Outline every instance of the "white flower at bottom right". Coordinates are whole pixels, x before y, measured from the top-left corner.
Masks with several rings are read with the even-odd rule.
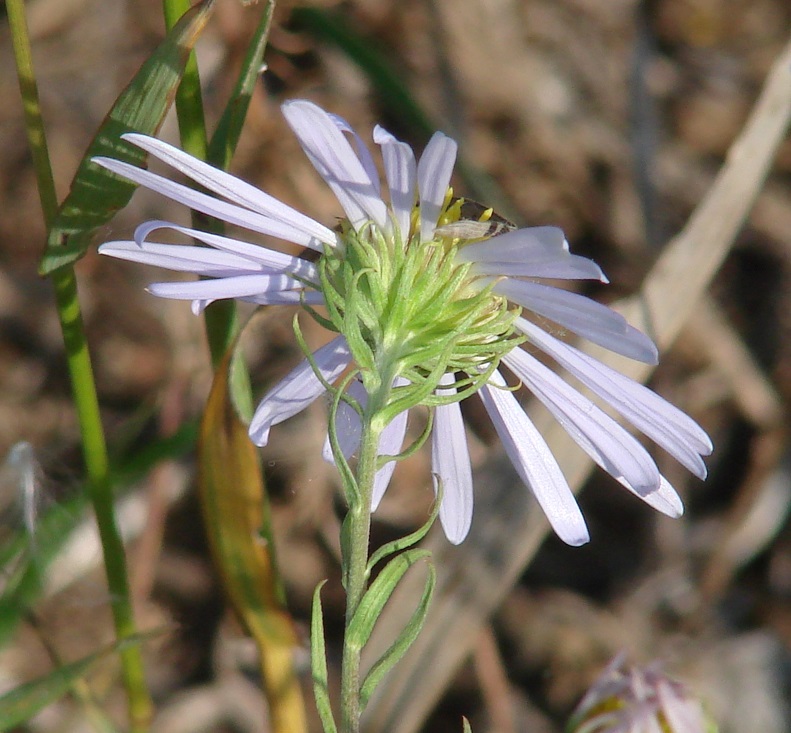
[[[664,674],[657,663],[644,667],[626,667],[624,654],[619,654],[608,665],[583,698],[574,712],[567,730],[571,733],[707,733],[717,729],[707,717],[699,700],[693,697],[683,685]]]

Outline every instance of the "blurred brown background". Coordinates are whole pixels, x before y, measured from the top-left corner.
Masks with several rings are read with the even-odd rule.
[[[597,260],[613,284],[585,291],[607,301],[635,290],[668,238],[679,230],[710,184],[791,30],[791,5],[780,0],[361,0],[356,2],[278,3],[267,56],[268,70],[259,84],[232,171],[330,225],[340,209],[313,170],[278,113],[280,101],[304,96],[345,117],[366,138],[376,121],[421,149],[426,134],[336,41],[292,13],[305,6],[332,12],[348,32],[385,60],[436,127],[457,138],[471,173],[454,179],[456,191],[490,203],[520,224],[563,226],[574,251]],[[462,713],[480,731],[556,731],[601,666],[621,648],[643,661],[658,656],[704,698],[725,733],[788,731],[787,702],[791,636],[791,532],[785,522],[791,498],[785,428],[790,393],[791,143],[785,142],[763,193],[713,287],[718,327],[692,322],[655,374],[652,386],[702,423],[716,442],[707,483],[700,483],[658,456],[689,508],[681,520],[660,519],[598,475],[580,496],[594,542],[574,550],[550,537],[487,629],[424,730],[459,730]],[[161,712],[156,731],[264,731],[250,648],[224,605],[197,519],[190,451],[155,468],[125,496],[124,512],[141,627],[167,625],[168,633],[148,646],[149,675]],[[45,236],[26,142],[7,26],[0,18],[0,323],[0,456],[23,438],[35,446],[43,468],[42,500],[62,500],[80,488],[79,442],[50,285],[35,274]],[[199,416],[211,376],[200,322],[183,302],[154,300],[142,288],[162,273],[97,257],[94,251],[76,268],[108,436],[115,455],[130,455]],[[160,3],[150,0],[31,0],[28,18],[50,147],[61,197],[101,117],[163,33]],[[326,576],[330,635],[337,641],[343,604],[336,563],[339,504],[336,475],[319,458],[326,413],[321,404],[276,429],[263,455],[274,505],[275,530],[292,608],[304,631],[312,588]],[[0,657],[0,685],[6,688],[50,669],[42,637],[66,659],[73,659],[112,639],[98,550],[88,542],[52,573],[48,597],[35,606],[40,626],[25,625]],[[208,119],[217,121],[260,7],[221,0],[199,48]],[[402,464],[376,518],[379,541],[422,522],[432,498],[427,454]],[[300,359],[287,309],[269,309],[249,330],[246,353],[260,391]],[[136,223],[150,217],[187,222],[187,213],[140,191],[96,241],[129,237]],[[83,722],[67,700],[45,711],[31,730],[82,730]],[[496,447],[492,429],[473,407],[468,414],[473,459],[480,465]],[[102,668],[96,683],[110,710],[123,710],[115,669]],[[170,118],[160,135],[176,142],[176,123]],[[307,337],[317,346],[325,336],[308,326]]]

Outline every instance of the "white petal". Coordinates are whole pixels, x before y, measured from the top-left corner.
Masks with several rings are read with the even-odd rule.
[[[586,279],[597,280],[605,283],[609,281],[596,263],[589,259],[565,253],[554,256],[547,256],[542,259],[537,258],[527,259],[523,262],[489,261],[475,263],[472,269],[474,274],[513,277],[548,278],[574,280]]]
[[[547,408],[581,448],[602,468],[617,479],[621,479],[643,497],[659,488],[660,478],[657,467],[643,446],[622,427],[589,400],[566,383],[557,375],[521,348],[515,348],[503,358],[504,363],[513,371]]]
[[[127,133],[123,138],[141,148],[185,175],[203,187],[239,205],[287,224],[320,242],[333,243],[336,237],[331,230],[291,207],[242,180],[193,157],[177,148],[155,138],[135,133]]]
[[[348,461],[359,447],[362,425],[359,414],[349,405],[342,401],[339,405],[336,415],[336,431],[341,450],[344,456]],[[363,409],[367,402],[367,395],[361,382],[356,379],[347,388],[348,394],[355,399]],[[328,433],[322,449],[322,457],[327,463],[335,464]]]
[[[249,427],[250,438],[256,444],[261,446],[266,445],[271,427],[300,412],[326,391],[324,386],[314,373],[309,361],[304,360],[266,394],[258,406]],[[339,377],[351,361],[351,357],[347,343],[343,337],[338,337],[315,352],[313,356],[321,374],[327,382],[332,382]]]
[[[682,516],[684,512],[684,506],[674,487],[670,484],[664,476],[660,475],[660,483],[658,489],[648,494],[643,494],[639,492],[631,485],[621,478],[617,479],[622,485],[652,508],[672,518],[678,518]]]
[[[396,416],[381,433],[378,450],[379,456],[388,455],[397,455],[402,449],[407,426],[408,412],[404,411]],[[389,461],[376,472],[373,487],[371,512],[376,510],[389,484],[396,465],[396,461]]]
[[[339,406],[336,428],[342,452],[348,460],[359,448],[362,427],[359,416],[348,404],[343,403]],[[377,449],[378,455],[396,455],[401,451],[406,431],[408,412],[403,412],[395,417],[382,432]],[[372,492],[372,512],[377,508],[388,486],[396,465],[396,461],[390,461],[376,472]],[[355,380],[349,387],[348,391],[358,402],[363,409],[367,403],[367,396],[361,383]],[[328,436],[322,450],[323,459],[330,463],[335,463]],[[407,382],[399,377],[395,383],[397,387]]]
[[[443,529],[449,541],[453,544],[460,544],[467,535],[472,522],[473,508],[473,487],[472,472],[466,435],[459,402],[435,407],[432,437],[432,470],[434,474],[435,494],[437,490],[437,479],[441,480],[443,494],[439,514]],[[453,373],[447,373],[440,381],[440,385],[452,385],[455,380]],[[436,390],[439,395],[456,393],[454,388]]]
[[[292,290],[272,291],[238,298],[240,300],[259,305],[301,305],[305,304],[314,306],[319,305],[324,305],[324,300],[323,295],[319,292],[300,289],[296,290]]]
[[[707,724],[700,704],[693,698],[688,697],[683,693],[677,691],[669,680],[660,678],[656,683],[656,694],[661,710],[664,715],[668,729],[673,733],[697,733],[701,731],[713,730],[714,726]]]
[[[353,226],[358,229],[368,221],[373,221],[384,231],[387,224],[386,208],[364,167],[344,136],[327,113],[317,106],[304,100],[293,100],[282,105],[282,111],[288,123],[298,138],[304,151],[321,176],[333,191]]]
[[[562,230],[556,227],[546,226],[519,229],[464,246],[457,254],[457,258],[462,261],[475,263],[474,272],[481,274],[492,274],[509,276],[544,277],[563,279],[594,279],[609,282],[603,272],[592,260],[569,253],[569,247]]]
[[[201,315],[210,304],[215,301],[211,300],[193,300],[191,304],[191,310],[193,315],[197,316]]]
[[[497,283],[494,288],[495,292],[536,313],[552,320],[584,338],[622,355],[654,365],[658,360],[658,353],[654,344],[646,335],[629,325],[623,317],[611,309],[584,296],[547,285],[519,280],[507,279]]]
[[[487,239],[464,246],[459,252],[458,256],[465,261],[476,262],[500,261],[511,262],[520,262],[535,258],[556,257],[569,253],[569,246],[562,229],[552,226],[543,226],[515,229]]]
[[[157,296],[166,298],[194,300],[236,298],[289,290],[294,290],[302,287],[302,283],[286,275],[280,274],[254,274],[252,275],[243,275],[206,280],[175,282],[153,283],[147,287],[148,291]]]
[[[339,130],[350,136],[354,144],[357,155],[367,174],[370,182],[376,191],[377,195],[381,196],[381,188],[378,171],[372,156],[364,141],[345,119],[338,115],[333,113],[329,113],[329,117],[334,121]]]
[[[511,392],[503,388],[507,383],[496,370],[490,379],[490,385],[484,385],[478,392],[508,455],[521,479],[531,490],[547,517],[554,530],[563,541],[576,547],[590,540],[586,525],[575,499],[550,449]]]
[[[632,380],[577,349],[554,338],[533,324],[521,318],[516,321],[517,327],[529,337],[530,341],[551,356],[590,389],[605,400],[632,424],[673,456],[683,465],[700,478],[706,478],[706,467],[699,455],[709,455],[712,450],[711,440],[695,421],[648,388]]]
[[[385,172],[390,194],[391,207],[402,241],[406,242],[409,236],[411,221],[411,216],[415,203],[416,175],[416,164],[414,154],[410,146],[398,140],[383,128],[377,125],[374,130],[373,137],[375,142],[381,146]]]
[[[246,258],[204,247],[185,245],[160,244],[147,242],[142,246],[133,241],[115,241],[105,243],[98,248],[99,253],[121,259],[183,272],[188,272],[200,275],[218,277],[244,273],[252,273],[263,269],[261,265],[257,265]]]
[[[289,255],[263,246],[181,226],[166,221],[150,221],[138,226],[135,232],[135,242],[144,249],[148,246],[147,237],[154,231],[165,229],[175,231],[198,240],[216,249],[231,253],[248,260],[255,265],[262,265],[267,269],[291,274],[318,284],[319,277],[316,265],[302,258]],[[261,269],[254,266],[247,269]],[[207,248],[196,248],[205,251]]]
[[[107,158],[96,157],[92,161],[115,173],[192,209],[253,231],[272,236],[323,252],[322,244],[313,237],[292,224],[277,220],[210,196],[158,175],[123,162]],[[327,243],[335,243],[335,234]]]
[[[430,241],[433,237],[444,200],[448,190],[457,152],[457,142],[440,132],[435,132],[420,158],[417,168],[418,189],[420,202],[420,229],[422,241]]]

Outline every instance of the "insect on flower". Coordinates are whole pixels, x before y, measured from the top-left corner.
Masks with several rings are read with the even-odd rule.
[[[456,198],[452,200],[452,204],[460,203],[460,220],[436,227],[435,234],[446,238],[472,241],[473,240],[490,238],[502,233],[517,229],[516,225],[496,213],[492,209],[472,200]]]
[[[161,297],[192,300],[197,313],[214,299],[233,298],[262,305],[300,304],[336,337],[291,371],[262,398],[249,427],[253,442],[266,445],[272,427],[305,409],[351,368],[355,375],[335,416],[339,450],[348,459],[360,441],[360,415],[374,395],[387,394],[384,404],[373,405],[386,419],[379,447],[379,456],[397,458],[403,449],[408,410],[421,404],[433,410],[432,459],[435,488],[442,482],[441,522],[450,541],[457,543],[465,538],[473,516],[472,474],[459,401],[478,394],[515,468],[535,496],[558,535],[572,546],[589,541],[587,526],[557,461],[500,372],[504,366],[549,409],[582,449],[624,487],[667,516],[680,516],[684,507],[644,447],[616,421],[533,355],[537,350],[552,359],[610,407],[700,478],[707,476],[702,457],[713,450],[708,436],[693,420],[650,390],[546,331],[547,323],[626,357],[655,364],[659,355],[652,341],[607,306],[545,281],[608,280],[594,261],[572,254],[561,229],[551,226],[518,228],[479,205],[453,196],[450,183],[458,145],[437,131],[418,160],[410,147],[377,125],[372,136],[383,157],[386,196],[370,150],[346,121],[303,99],[284,103],[282,112],[312,164],[334,193],[346,216],[335,231],[233,176],[212,167],[157,139],[131,133],[124,138],[201,186],[208,194],[119,161],[101,157],[95,162],[174,201],[234,225],[312,250],[319,258],[295,257],[273,248],[157,220],[139,225],[132,240],[105,243],[101,253],[202,276],[203,280],[153,283],[148,290]],[[383,464],[376,475],[371,507],[376,508],[390,480],[395,460]],[[165,245],[151,239],[160,230],[172,230],[201,244]],[[324,455],[337,462],[340,458],[327,444]]]

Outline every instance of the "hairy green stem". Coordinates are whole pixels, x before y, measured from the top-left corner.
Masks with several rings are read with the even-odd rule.
[[[360,728],[361,705],[360,700],[360,678],[361,648],[349,639],[349,627],[368,586],[367,570],[371,524],[371,509],[374,480],[378,467],[378,447],[382,431],[386,426],[381,419],[382,410],[388,403],[392,390],[393,376],[385,369],[379,387],[375,394],[370,395],[363,415],[357,474],[359,500],[353,503],[345,520],[348,524],[348,555],[344,559],[344,571],[347,595],[341,678],[341,733],[358,733]]]
[[[102,546],[116,635],[120,641],[136,634],[130,595],[124,548],[116,522],[106,445],[101,420],[91,361],[85,336],[74,272],[70,266],[54,272],[52,276],[77,415],[80,429],[90,497],[94,508]],[[35,168],[39,193],[45,224],[49,229],[56,214],[58,205],[39,102],[27,27],[22,0],[8,0],[6,4],[25,116],[27,133]],[[131,730],[135,733],[143,733],[149,729],[153,706],[146,684],[140,644],[124,644],[120,652],[123,678],[127,694]]]
[[[347,632],[367,586],[366,573],[371,523],[371,505],[373,481],[376,471],[379,434],[367,416],[363,423],[357,476],[360,493],[360,502],[351,508],[345,521],[349,522],[349,553],[345,563],[347,600],[345,626]],[[361,650],[357,645],[349,643],[348,632],[345,637],[342,660],[341,689],[342,722],[341,729],[343,733],[355,733],[359,732],[360,708],[360,672]]]

